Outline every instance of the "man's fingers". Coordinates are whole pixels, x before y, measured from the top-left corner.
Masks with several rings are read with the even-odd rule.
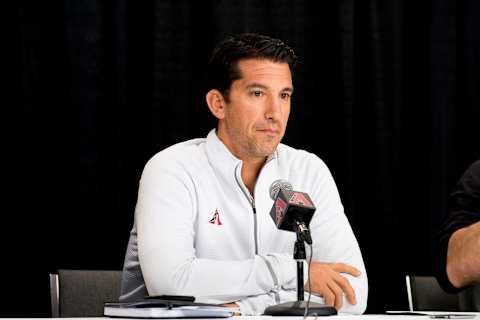
[[[355,305],[356,303],[356,297],[355,292],[349,281],[344,277],[340,275],[339,276],[336,280],[341,289],[345,294],[347,299],[350,304]]]
[[[334,306],[335,300],[335,296],[333,292],[327,287],[322,294],[323,295],[325,304],[329,306]]]
[[[355,267],[342,263],[316,263],[312,263],[310,271],[311,277],[311,289],[309,281],[307,281],[304,286],[306,290],[323,296],[326,305],[334,306],[338,311],[342,306],[345,298],[348,303],[355,305],[357,302],[355,292],[349,281],[347,276],[344,274],[349,274],[353,276],[359,276],[360,272]]]
[[[334,306],[338,311],[342,307],[343,301],[343,290],[334,282],[332,282],[328,284],[329,289],[333,292],[334,296]]]
[[[361,272],[359,270],[352,266],[347,264],[341,263],[335,263],[331,265],[333,270],[340,273],[347,273],[356,277],[360,276],[361,274]]]

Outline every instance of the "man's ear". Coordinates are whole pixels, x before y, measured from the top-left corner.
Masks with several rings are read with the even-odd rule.
[[[225,116],[225,101],[221,92],[215,89],[211,89],[206,95],[206,101],[209,108],[213,115],[220,120],[224,118]]]

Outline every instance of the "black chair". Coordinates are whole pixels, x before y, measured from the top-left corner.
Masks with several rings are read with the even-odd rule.
[[[410,311],[460,311],[459,300],[459,296],[456,294],[451,294],[444,291],[440,286],[436,278],[432,276],[408,276],[407,274],[406,279],[407,292]]]
[[[92,270],[69,270],[61,269],[55,274],[50,274],[50,283],[51,299],[52,317],[99,317],[103,316],[103,303],[109,301],[118,301],[121,285],[122,271]]]

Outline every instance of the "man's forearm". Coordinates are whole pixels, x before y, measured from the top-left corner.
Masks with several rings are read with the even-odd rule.
[[[282,286],[286,283],[294,282],[289,278],[294,278],[295,261],[285,255],[279,254],[266,256],[257,256],[253,259],[243,260],[221,260],[200,258],[186,259],[180,264],[176,262],[183,259],[170,254],[169,259],[161,259],[161,255],[156,255],[152,253],[144,257],[140,256],[140,261],[147,289],[150,295],[168,294],[173,295],[192,295],[196,297],[198,302],[202,302],[219,304],[232,302],[251,296],[261,295],[271,291],[277,286]],[[271,263],[272,269],[268,268],[265,260]],[[275,276],[272,276],[271,270],[274,270]],[[278,279],[278,285],[273,278]],[[162,269],[162,273],[157,272]]]
[[[460,288],[480,281],[480,221],[470,226],[457,230],[451,237],[448,244],[447,263],[447,274],[449,279],[453,286]]]

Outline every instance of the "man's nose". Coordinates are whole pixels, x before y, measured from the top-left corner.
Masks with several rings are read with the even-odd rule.
[[[270,120],[276,120],[280,119],[282,110],[281,106],[282,100],[278,97],[272,97],[268,100],[265,113],[265,117]]]

